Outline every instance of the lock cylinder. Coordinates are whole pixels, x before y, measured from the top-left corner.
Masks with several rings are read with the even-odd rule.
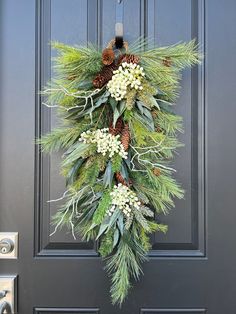
[[[2,239],[0,242],[0,250],[1,254],[6,254],[11,253],[14,249],[14,242],[10,239],[4,238],[6,239]]]
[[[16,259],[18,256],[18,233],[16,232],[0,232],[0,259]]]

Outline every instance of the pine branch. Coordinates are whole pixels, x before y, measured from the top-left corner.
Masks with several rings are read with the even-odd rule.
[[[113,244],[114,238],[113,240],[114,234],[113,230],[109,230],[102,238],[100,245],[99,250],[98,250],[100,254],[103,258],[107,257],[108,255],[112,253],[113,249]]]
[[[147,197],[149,201],[154,207],[158,213],[161,212],[167,214],[170,208],[174,206],[173,198],[177,198],[181,199],[184,195],[182,189],[176,181],[171,175],[169,171],[163,170],[160,176],[155,176],[150,169],[146,168],[146,172],[141,176],[136,173],[132,172],[130,174],[134,189],[141,192]]]
[[[57,70],[58,77],[62,77],[67,79],[72,77],[75,82],[79,83],[89,77],[93,76],[100,71],[102,66],[101,57],[101,51],[94,46],[90,44],[86,47],[80,46],[74,46],[74,47],[63,44],[64,43],[53,42],[52,45],[53,48],[57,49],[58,53],[58,56],[54,58],[54,65],[56,72]]]
[[[156,112],[156,117],[154,118],[155,124],[156,129],[159,129],[173,136],[177,133],[175,132],[183,132],[182,120],[183,120],[181,116],[175,115],[177,114],[167,112],[163,110],[159,110],[161,111]]]
[[[105,192],[104,193],[100,201],[93,217],[93,223],[98,224],[100,224],[104,218],[107,211],[110,207],[111,205],[111,201],[110,190],[109,190]]]
[[[107,259],[106,264],[106,268],[108,272],[112,277],[111,295],[113,304],[117,303],[121,306],[124,300],[127,296],[129,289],[131,286],[130,281],[132,277],[137,280],[142,272],[141,265],[142,262],[147,259],[145,249],[141,246],[137,232],[137,230],[133,230],[132,236],[129,234],[125,235],[121,238],[116,252],[112,256]]]
[[[143,43],[141,40],[140,47],[140,52],[136,53],[140,56],[142,66],[144,67],[147,78],[156,86],[157,86],[162,94],[168,99],[174,100],[178,94],[179,82],[181,77],[180,72],[181,69],[197,64],[201,62],[202,56],[199,52],[198,46],[196,45],[195,40],[193,40],[187,43],[181,43],[174,45],[166,47],[159,47],[147,50],[143,50]],[[166,66],[165,63],[167,57],[170,61],[170,66]]]
[[[122,164],[123,160],[123,159],[119,154],[115,154],[113,158],[112,159],[112,171],[115,173],[120,171],[121,169]]]
[[[173,153],[177,148],[182,146],[172,131],[175,126],[177,129],[179,126],[175,124],[169,126],[173,128],[169,130],[166,124],[167,130],[164,132],[157,132],[148,130],[145,125],[138,120],[134,116],[132,120],[131,120],[129,124],[132,135],[131,147],[134,151],[137,156],[137,163],[141,160],[153,159],[152,153],[157,159],[164,158],[168,158],[168,159],[173,157]]]
[[[139,54],[144,61],[149,60],[153,60],[153,62],[157,62],[155,61],[159,60],[163,61],[166,58],[170,58],[171,62],[171,64],[179,69],[181,69],[192,66],[192,65],[197,64],[201,62],[202,56],[199,52],[198,49],[198,45],[197,45],[195,40],[193,40],[187,43],[181,43],[165,47],[159,47],[142,52]]]
[[[63,127],[57,128],[53,130],[49,133],[43,136],[39,139],[37,140],[37,144],[41,145],[43,151],[51,153],[51,152],[56,151],[56,152],[62,149],[68,148],[72,146],[78,139],[81,133],[87,130],[88,128],[88,124],[78,123],[76,126],[67,128]]]

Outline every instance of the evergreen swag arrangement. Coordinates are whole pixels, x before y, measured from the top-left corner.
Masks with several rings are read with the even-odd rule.
[[[157,222],[156,214],[162,213],[167,214],[170,207],[174,207],[173,198],[183,198],[183,191],[171,174],[175,171],[169,164],[175,150],[181,145],[176,136],[177,131],[182,131],[182,118],[172,112],[171,108],[176,98],[182,69],[199,63],[201,59],[195,42],[181,43],[171,46],[145,50],[146,40],[139,40],[129,48],[126,42],[121,50],[115,49],[115,43],[113,39],[103,51],[91,45],[87,47],[71,46],[56,42],[51,45],[58,50],[58,56],[54,59],[56,76],[49,86],[43,92],[47,100],[46,105],[50,107],[57,107],[63,125],[38,140],[45,152],[65,150],[62,163],[62,172],[66,179],[67,189],[63,196],[65,203],[58,211],[54,218],[55,230],[64,225],[70,226],[74,238],[77,232],[81,234],[85,240],[98,240],[99,252],[106,262],[106,268],[111,277],[111,296],[113,304],[117,303],[121,305],[128,293],[133,278],[137,280],[142,272],[141,263],[147,259],[147,254],[151,247],[149,235],[154,232],[167,232],[167,226]]]

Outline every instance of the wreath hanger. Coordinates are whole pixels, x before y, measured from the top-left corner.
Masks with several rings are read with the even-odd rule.
[[[117,0],[116,7],[116,16],[115,33],[115,47],[116,49],[120,49],[124,46],[123,33],[123,19],[124,5],[124,1],[122,0]]]

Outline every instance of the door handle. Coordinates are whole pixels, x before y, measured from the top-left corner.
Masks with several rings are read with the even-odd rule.
[[[0,306],[0,314],[6,314],[4,313],[9,314],[13,314],[12,311],[10,304],[7,302],[5,301],[1,303]]]
[[[17,276],[0,276],[0,314],[10,314],[17,313]]]
[[[0,299],[4,298],[6,296],[7,292],[7,290],[3,290],[1,291],[0,292]]]

